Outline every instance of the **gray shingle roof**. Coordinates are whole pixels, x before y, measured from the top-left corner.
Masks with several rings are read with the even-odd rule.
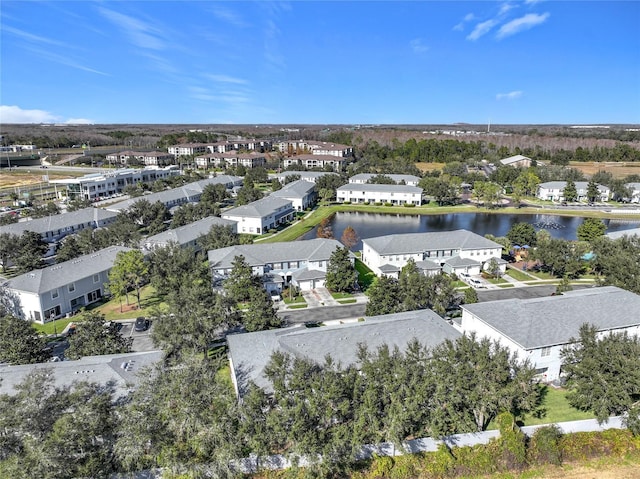
[[[456,267],[475,266],[479,266],[483,263],[470,258],[462,258],[459,256],[455,256],[450,258],[445,261],[445,264],[455,268]]]
[[[271,197],[272,196],[283,198],[302,198],[306,196],[312,192],[315,188],[315,183],[302,180],[296,180],[296,181],[289,183],[285,185],[281,189],[271,193]]]
[[[270,195],[261,199],[245,205],[229,209],[223,213],[223,216],[244,217],[252,217],[261,218],[267,216],[276,212],[278,208],[287,207],[292,208],[292,201],[284,198],[280,198]]]
[[[141,240],[141,244],[147,247],[164,246],[170,242],[174,242],[180,245],[186,244],[209,232],[212,226],[216,225],[227,226],[231,226],[235,232],[237,226],[237,222],[231,220],[227,220],[216,216],[210,216],[177,228],[168,230],[146,238]]]
[[[436,232],[399,234],[381,236],[361,240],[382,255],[412,253],[418,253],[430,250],[447,250],[458,249],[462,250],[489,249],[502,248],[500,245],[477,234],[466,230],[460,229],[460,230]]]
[[[386,343],[391,348],[397,347],[402,351],[414,337],[430,349],[447,340],[455,340],[462,335],[430,309],[373,317],[367,317],[364,322],[355,322],[332,326],[323,326],[316,328],[298,327],[227,336],[229,352],[234,368],[234,373],[239,382],[238,386],[241,397],[245,391],[249,380],[268,391],[272,391],[270,384],[264,375],[264,369],[274,351],[282,351],[320,363],[329,355],[344,366],[356,364],[359,344],[365,344],[371,352]]]
[[[514,341],[525,349],[535,349],[547,346],[566,344],[571,338],[578,338],[580,327],[585,323],[593,324],[601,331],[623,328],[640,324],[640,295],[610,286],[571,291],[561,295],[530,299],[512,299],[464,305],[462,307],[496,330]]]
[[[113,246],[108,248],[42,269],[34,270],[11,279],[6,283],[9,288],[16,290],[40,294],[66,285],[104,271],[108,270],[112,267],[118,252],[131,250],[131,248]]]
[[[606,236],[611,239],[616,239],[620,238],[624,236],[640,236],[640,228],[632,228],[634,229],[630,229],[618,231],[614,232],[606,233]]]
[[[404,181],[408,184],[410,182],[419,182],[420,178],[416,176],[412,175],[400,174],[384,174],[382,175],[389,178],[397,183]],[[363,173],[352,176],[349,179],[350,182],[364,181],[364,182],[368,181],[372,178],[378,176],[377,174],[367,173]]]
[[[238,245],[208,251],[209,264],[212,269],[231,268],[233,260],[237,256],[242,255],[250,266],[261,266],[268,263],[276,263],[292,261],[327,261],[336,248],[344,246],[335,239],[316,238],[311,240],[303,240],[294,242],[260,243],[245,245]]]
[[[117,397],[124,396],[138,385],[140,377],[138,375],[142,368],[153,365],[161,360],[163,355],[162,351],[153,351],[149,352],[137,352],[133,353],[85,357],[80,360],[12,366],[0,366],[0,376],[3,380],[0,384],[0,394],[16,395],[15,386],[22,382],[33,370],[49,370],[54,380],[54,385],[58,387],[69,386],[75,382],[88,381],[100,384],[114,383]]]
[[[115,219],[117,213],[100,208],[88,207],[76,211],[63,213],[16,223],[0,226],[0,233],[8,233],[17,235],[21,235],[24,231],[31,231],[36,233],[43,234],[52,231],[62,230],[69,227],[91,222],[95,227],[100,222]]]

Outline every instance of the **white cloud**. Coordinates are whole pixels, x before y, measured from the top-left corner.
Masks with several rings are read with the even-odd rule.
[[[427,51],[428,51],[429,47],[422,42],[424,41],[420,38],[417,38],[410,41],[410,46],[414,52],[415,53],[423,53]]]
[[[135,18],[104,8],[98,9],[102,15],[124,31],[132,44],[141,48],[155,50],[163,50],[165,47],[165,43],[161,38],[161,31],[153,26]]]
[[[515,5],[514,5],[507,2],[500,5],[499,15],[503,15],[507,13],[514,8],[516,8]]]
[[[248,84],[247,80],[239,78],[226,75],[214,74],[207,74],[206,77],[213,81],[220,83],[244,84]]]
[[[523,92],[518,90],[519,91],[513,91],[506,93],[498,93],[496,96],[496,100],[514,100],[519,98],[522,96]]]
[[[66,46],[64,43],[44,37],[32,34],[33,33],[28,32],[8,26],[3,26],[2,30],[4,34],[5,33],[9,33],[29,41],[33,43],[41,43],[49,45],[62,46]]]
[[[525,0],[525,4],[529,5],[533,5],[539,3],[544,0]]]
[[[465,15],[462,21],[454,26],[453,30],[457,31],[461,31],[464,30],[465,24],[465,23],[473,21],[475,19],[475,15],[472,13],[467,13],[469,14]]]
[[[474,41],[478,39],[482,36],[488,33],[498,22],[492,19],[477,24],[474,29],[466,38],[469,40]]]
[[[60,118],[47,111],[35,109],[31,110],[23,109],[17,106],[12,106],[0,105],[0,123],[51,123],[59,121]]]
[[[78,125],[81,124],[85,125],[94,124],[95,122],[94,120],[82,118],[71,118],[67,120],[66,119],[65,123],[70,124],[74,124]]]
[[[510,21],[501,26],[496,35],[497,39],[501,39],[526,30],[543,23],[549,18],[550,14],[548,13],[540,14],[531,13]]]
[[[225,8],[219,6],[212,10],[213,15],[219,19],[236,27],[243,28],[249,26],[247,22],[241,17],[237,13]]]

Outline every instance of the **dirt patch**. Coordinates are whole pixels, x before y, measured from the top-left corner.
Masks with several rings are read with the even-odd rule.
[[[640,164],[636,163],[620,162],[590,162],[586,163],[580,162],[571,162],[569,167],[579,170],[589,177],[599,171],[603,171],[612,174],[614,178],[623,178],[632,174],[640,174]]]
[[[436,170],[442,170],[445,165],[445,163],[436,163],[418,162],[420,163],[415,163],[416,168],[417,168],[422,172],[428,172]]]
[[[640,478],[640,467],[636,464],[631,465],[607,465],[603,466],[597,465],[590,466],[586,465],[566,465],[561,468],[545,470],[544,475],[538,476],[550,479],[636,479]]]

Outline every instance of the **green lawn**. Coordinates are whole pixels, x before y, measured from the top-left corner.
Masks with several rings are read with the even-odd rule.
[[[591,419],[595,417],[593,414],[581,411],[571,406],[566,399],[567,390],[554,388],[546,385],[544,395],[543,406],[546,410],[546,414],[540,418],[529,416],[525,416],[524,423],[528,426],[532,425],[572,421],[576,420]]]
[[[506,274],[515,279],[519,281],[531,281],[533,278],[529,275],[524,272],[518,270],[513,268],[507,268],[506,273]]]
[[[365,291],[372,285],[376,278],[375,274],[363,263],[359,259],[355,259],[355,268],[358,273],[358,282],[363,291]]]
[[[43,325],[36,323],[31,323],[34,329],[41,333],[49,335],[54,334],[60,334],[66,327],[70,323],[78,320],[79,317],[74,317],[72,318],[65,318],[49,322]]]
[[[515,285],[510,283],[506,283],[502,284],[498,284],[497,286],[500,288],[510,288],[515,287]]]
[[[305,303],[295,303],[297,304],[292,304],[288,306],[288,309],[300,309],[307,308],[308,305]]]
[[[337,300],[351,298],[354,296],[350,293],[342,292],[331,292],[332,297]]]
[[[491,284],[500,285],[507,284],[509,283],[505,280],[501,278],[492,278],[490,277],[485,279]]]
[[[121,310],[121,301],[114,298],[105,303],[100,304],[95,307],[91,307],[87,308],[104,314],[107,320],[111,320],[130,319],[139,316],[152,316],[152,310],[159,308],[167,307],[162,298],[151,285],[146,285],[141,290],[141,307],[139,310],[136,303],[135,291],[129,294],[129,305],[126,304],[126,298],[122,298],[122,313]]]
[[[339,304],[352,304],[357,302],[358,301],[354,298],[349,298],[345,299],[341,299],[337,300]]]

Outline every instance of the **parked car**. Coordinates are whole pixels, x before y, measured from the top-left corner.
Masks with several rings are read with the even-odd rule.
[[[137,317],[135,323],[134,330],[138,332],[145,331],[149,328],[150,324],[150,320],[144,317]]]

